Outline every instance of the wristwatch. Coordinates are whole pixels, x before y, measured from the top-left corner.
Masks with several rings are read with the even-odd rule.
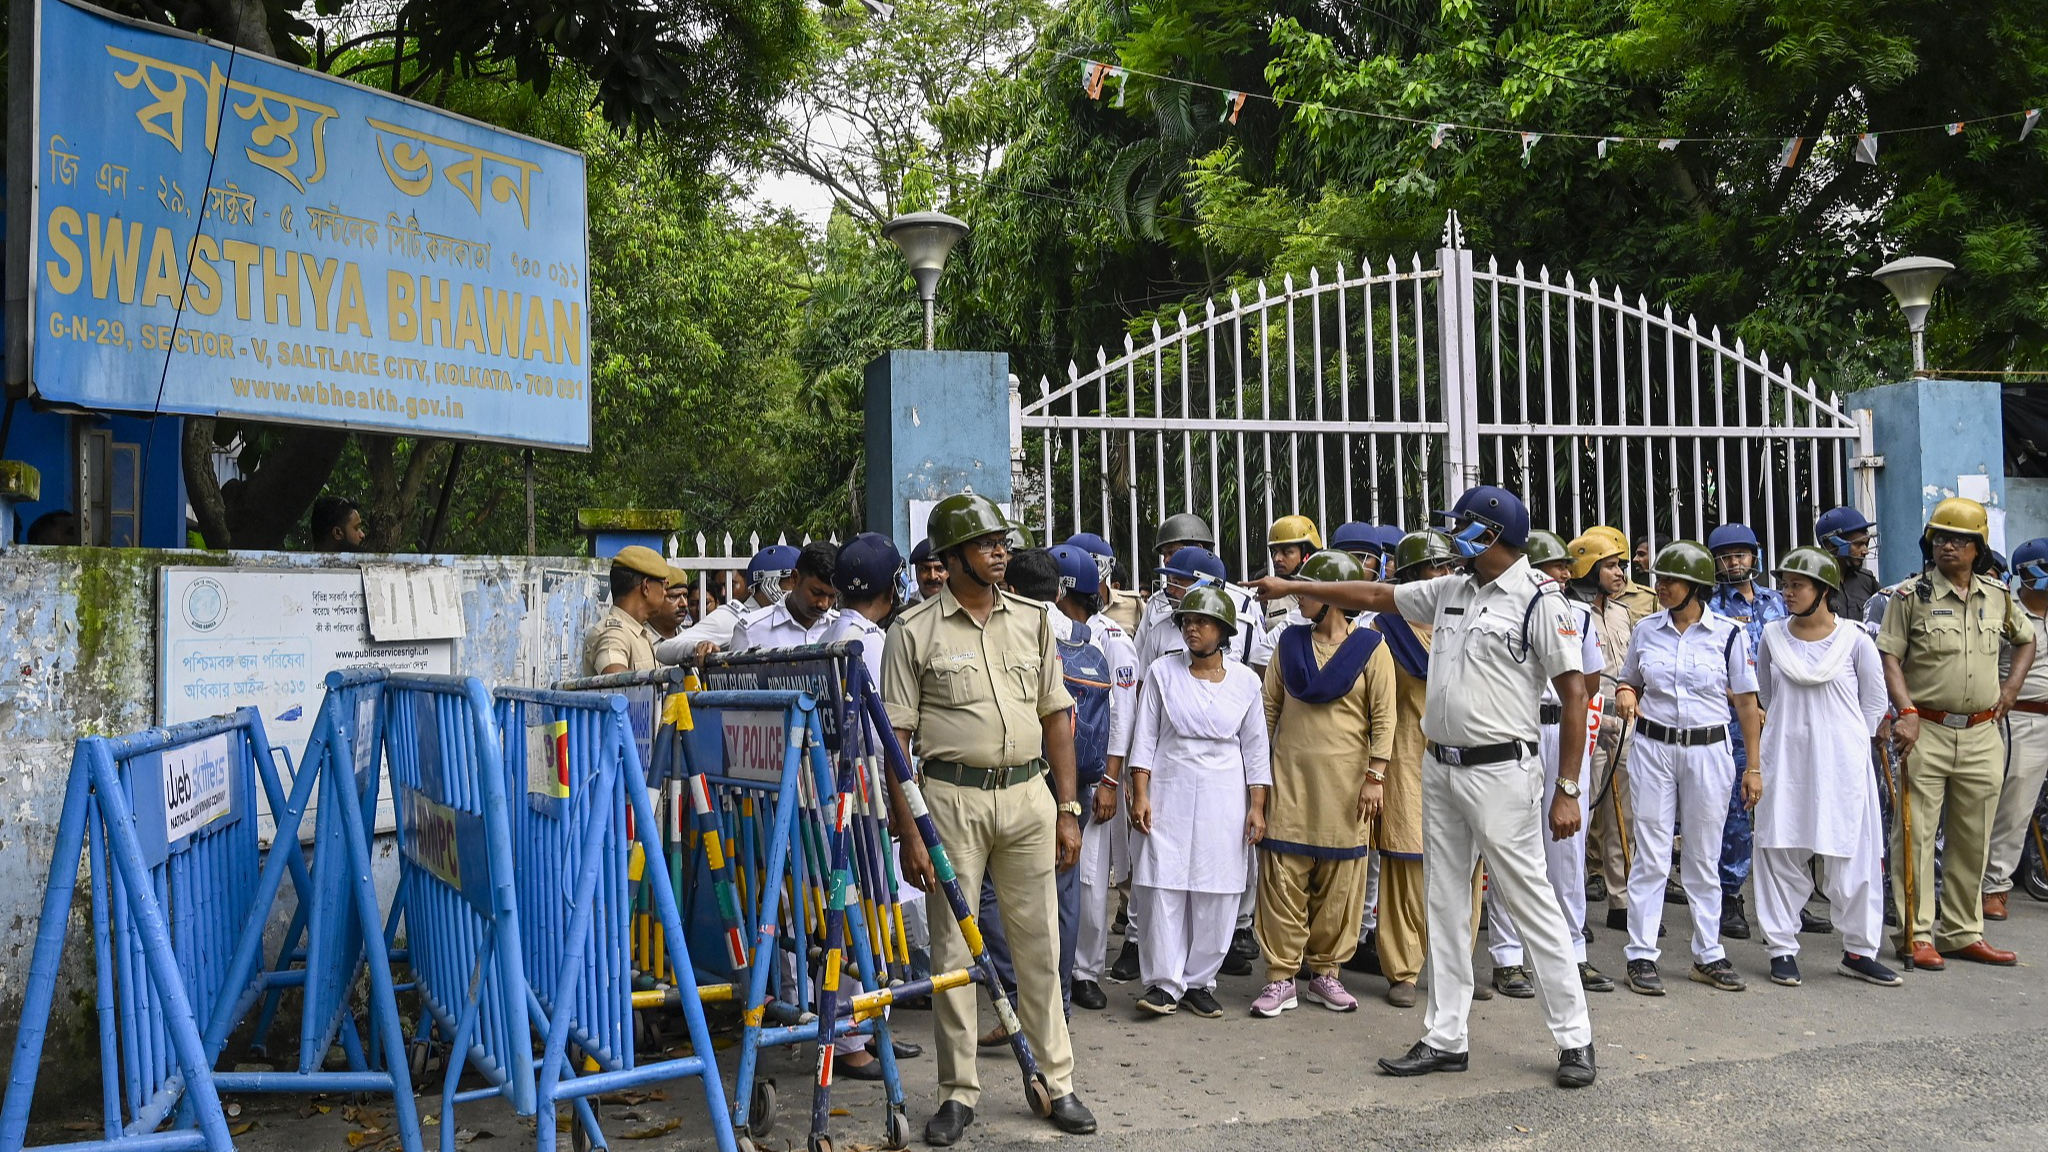
[[[1058,811],[1062,814],[1070,815],[1078,819],[1083,813],[1082,805],[1077,801],[1070,801],[1058,804]]]
[[[1577,780],[1560,777],[1557,784],[1558,791],[1569,797],[1578,798],[1581,794],[1581,788]]]

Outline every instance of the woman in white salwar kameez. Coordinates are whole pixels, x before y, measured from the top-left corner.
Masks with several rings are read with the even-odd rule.
[[[1766,625],[1756,656],[1759,695],[1767,717],[1761,733],[1762,763],[1772,770],[1768,780],[1752,768],[1743,781],[1744,796],[1755,805],[1755,884],[1758,916],[1775,983],[1794,987],[1802,981],[1797,964],[1799,914],[1815,887],[1807,865],[1818,857],[1823,888],[1846,948],[1839,972],[1881,986],[1901,985],[1901,977],[1876,960],[1883,923],[1882,853],[1883,835],[1869,745],[1889,704],[1878,649],[1859,625],[1836,617],[1826,600],[1842,586],[1837,560],[1817,548],[1801,547],[1787,554],[1776,570],[1791,617]]]
[[[1251,848],[1263,837],[1265,801],[1271,778],[1260,677],[1238,662],[1224,659],[1223,648],[1238,627],[1233,603],[1217,589],[1190,589],[1174,616],[1186,649],[1160,657],[1146,670],[1127,764],[1129,819],[1137,834],[1132,845],[1132,922],[1139,932],[1143,1011],[1164,1016],[1183,1006],[1203,1018],[1223,1015],[1212,991],[1233,934]]]

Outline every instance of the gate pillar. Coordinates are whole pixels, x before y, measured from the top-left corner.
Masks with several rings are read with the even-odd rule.
[[[2007,551],[2002,392],[1998,382],[1914,379],[1868,389],[1853,396],[1852,403],[1871,410],[1876,452],[1884,462],[1876,481],[1879,535],[1878,575],[1887,585],[1919,571],[1921,564],[1918,541],[1927,517],[1940,500],[1958,495],[1983,502],[1989,511],[1992,548]]]
[[[878,357],[865,367],[865,522],[867,530],[888,533],[906,555],[924,534],[925,512],[936,499],[970,489],[1007,507],[1012,497],[1009,371],[1007,354],[990,352],[893,350]]]

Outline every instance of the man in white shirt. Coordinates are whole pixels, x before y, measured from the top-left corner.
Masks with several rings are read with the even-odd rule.
[[[745,580],[749,592],[743,596],[735,595],[705,614],[703,619],[654,646],[655,659],[664,664],[680,664],[687,660],[700,660],[711,651],[728,647],[741,620],[748,614],[773,605],[784,597],[795,582],[794,570],[799,552],[793,545],[772,545],[759,551],[748,563]]]
[[[776,603],[753,611],[738,623],[726,650],[734,652],[822,643],[826,631],[838,615],[834,608],[838,593],[832,584],[837,550],[830,542],[814,541],[800,551],[794,563],[794,585]]]

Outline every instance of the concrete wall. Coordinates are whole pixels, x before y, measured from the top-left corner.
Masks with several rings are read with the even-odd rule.
[[[252,565],[346,569],[368,560],[451,565],[461,582],[466,634],[456,641],[456,669],[492,685],[549,682],[580,657],[581,634],[602,614],[601,561],[564,557],[380,557],[168,550],[16,547],[0,550],[0,724],[0,1049],[11,1055],[74,740],[84,734],[121,734],[149,727],[156,718],[157,570],[168,565]],[[80,883],[37,1097],[41,1106],[65,1089],[91,1097],[97,1084],[88,893]],[[376,852],[386,893],[397,874],[387,837]]]
[[[2027,538],[2007,532],[2007,483],[2004,473],[2002,389],[1998,383],[1915,379],[1865,390],[1851,398],[1851,407],[1872,409],[1876,451],[1886,460],[1876,479],[1879,537],[1878,572],[1886,584],[1905,578],[1921,568],[1917,542],[1928,513],[1943,499],[1959,495],[1981,500],[1990,511],[1993,547],[2008,551],[2008,541]]]
[[[2024,541],[2048,535],[2048,479],[2007,476],[2005,480],[2005,495],[2007,552]]]
[[[935,500],[970,489],[1003,505],[1012,499],[1008,359],[1003,353],[899,350],[884,354],[867,365],[864,376],[866,429],[865,528],[891,535],[905,554],[924,536],[925,524],[911,522],[910,502]]]

